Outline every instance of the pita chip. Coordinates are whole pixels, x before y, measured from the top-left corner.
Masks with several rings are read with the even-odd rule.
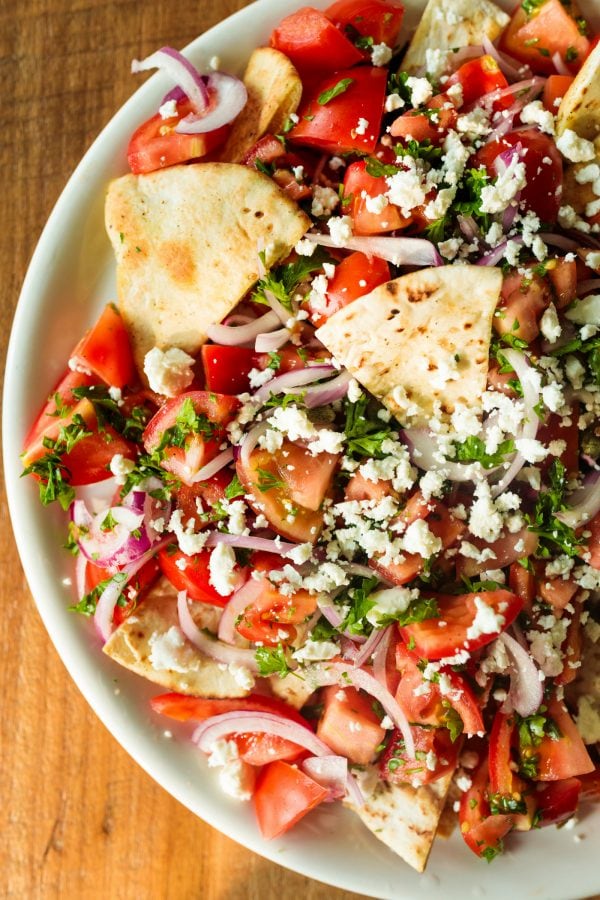
[[[434,415],[446,421],[459,405],[479,412],[486,385],[493,315],[500,297],[502,274],[500,269],[466,265],[423,269],[400,277],[381,286],[332,315],[315,334],[332,354],[368,391],[374,395],[405,425],[426,425]]]
[[[163,578],[150,592],[136,610],[115,631],[103,647],[103,652],[116,662],[152,682],[174,691],[199,697],[222,698],[245,697],[250,691],[241,686],[230,671],[202,653],[185,638],[179,627],[176,604],[177,600],[176,590]],[[190,610],[198,627],[216,629],[214,610],[201,603],[193,603]]]
[[[110,184],[105,207],[106,227],[116,255],[118,304],[131,337],[136,363],[141,374],[146,353],[155,346],[160,348],[177,347],[193,355],[206,340],[208,327],[223,320],[260,276],[258,250],[264,246],[267,268],[283,260],[309,227],[310,219],[267,176],[245,166],[222,163],[204,163],[171,167],[144,175],[125,175]]]
[[[494,41],[510,21],[510,17],[490,0],[429,0],[408,48],[401,65],[402,70],[412,72],[420,70],[426,63],[426,49],[448,50],[480,44],[485,36]]]
[[[556,123],[556,129],[558,137],[567,129],[574,131],[579,137],[594,141],[600,134],[600,44],[598,44],[589,55],[561,102],[558,111]]]
[[[241,162],[248,150],[266,133],[276,134],[280,132],[289,116],[297,110],[302,94],[302,82],[297,71],[287,56],[275,49],[268,47],[255,49],[250,58],[243,79],[248,92],[248,102],[234,122],[227,140],[219,153],[219,159],[230,162]]]

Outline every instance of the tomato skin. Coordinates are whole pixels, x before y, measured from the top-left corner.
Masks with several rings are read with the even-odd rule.
[[[561,203],[563,173],[562,159],[552,138],[529,128],[523,128],[511,132],[500,139],[488,143],[475,154],[473,165],[476,167],[482,165],[486,168],[490,176],[495,177],[493,164],[497,156],[520,143],[526,152],[523,158],[526,172],[527,183],[521,193],[521,200],[527,208],[534,211],[543,222],[555,223]]]
[[[535,552],[539,542],[538,536],[524,527],[522,530],[514,534],[508,533],[504,534],[492,544],[478,538],[472,538],[470,542],[480,550],[489,547],[496,555],[493,561],[496,567],[503,568],[514,563],[519,559],[528,557]],[[479,562],[473,559],[460,557],[457,566],[457,573],[459,577],[463,576],[472,577],[489,568],[490,561]]]
[[[508,82],[494,58],[487,54],[464,63],[449,77],[446,87],[456,84],[461,84],[463,91],[463,105],[467,107],[486,94],[496,90],[502,90],[508,86]],[[514,102],[512,97],[508,97],[503,100],[494,102],[494,108],[506,108]]]
[[[557,825],[564,822],[576,812],[582,791],[582,781],[576,778],[571,778],[553,782],[544,786],[542,790],[535,795],[535,800],[540,813],[539,826],[544,827],[551,825]]]
[[[582,787],[581,800],[598,800],[600,797],[600,766],[596,766],[593,772],[584,775],[579,778]]]
[[[489,779],[491,792],[506,795],[513,795],[515,777],[511,765],[511,748],[516,725],[514,717],[498,711],[495,716],[490,734],[489,745]]]
[[[526,569],[517,562],[513,562],[510,566],[509,575],[509,583],[510,589],[523,601],[523,609],[528,612],[531,612],[532,606],[536,593],[536,585],[533,573]]]
[[[390,280],[390,272],[388,263],[374,256],[370,257],[358,251],[347,255],[336,268],[334,276],[328,283],[326,309],[311,307],[311,320],[317,328],[324,324],[330,316],[360,297],[369,293],[381,284]]]
[[[553,699],[548,705],[548,716],[555,722],[561,735],[559,739],[555,740],[548,736],[544,736],[540,744],[535,748],[535,752],[538,757],[538,769],[537,780],[545,782],[557,781],[593,772],[595,768],[576,726],[563,702]]]
[[[568,75],[561,75],[553,74],[548,77],[544,86],[542,100],[544,107],[554,115],[556,115],[560,102],[573,82],[575,77]]]
[[[56,400],[58,394],[59,406],[72,408],[79,402],[73,394],[73,389],[84,386],[91,386],[95,380],[93,376],[75,371],[68,370],[63,376],[49,396],[25,439],[23,447],[24,456],[23,461],[26,466],[42,454],[37,451],[44,450],[41,439],[45,436],[56,437],[58,430],[56,426],[58,421]]]
[[[352,687],[344,688],[333,685],[323,690],[324,710],[317,727],[317,736],[331,747],[332,752],[345,756],[353,763],[361,765],[370,764],[385,736],[385,730],[381,727],[379,718],[372,708],[371,699]]]
[[[557,259],[554,268],[549,268],[548,275],[554,291],[557,308],[563,308],[573,302],[577,295],[577,264],[575,260]]]
[[[127,151],[128,163],[133,174],[146,174],[156,170],[203,157],[226,141],[230,128],[229,124],[206,134],[187,135],[176,133],[175,128],[179,121],[194,110],[187,98],[177,102],[177,115],[164,120],[160,114],[156,114],[137,128],[130,140]]]
[[[399,137],[405,140],[413,139],[420,142],[428,140],[436,146],[442,143],[448,131],[455,127],[458,116],[450,98],[445,94],[440,94],[435,96],[426,104],[428,109],[438,109],[437,122],[433,122],[426,114],[415,111],[410,111],[396,118],[390,126],[390,132],[392,136]]]
[[[439,617],[399,628],[404,641],[412,646],[411,639],[418,654],[428,660],[433,661],[452,656],[458,651],[465,649],[471,652],[488,644],[512,623],[522,608],[522,601],[514,594],[506,590],[498,590],[470,594],[454,595],[433,595],[438,603]],[[501,605],[506,604],[501,613],[505,621],[501,628],[491,634],[482,634],[476,637],[467,638],[467,632],[475,620],[476,614],[475,597],[481,597],[497,614]],[[440,628],[438,624],[439,620],[447,622],[446,627]]]
[[[424,728],[418,725],[410,725],[417,753],[426,755],[432,751],[435,755],[435,766],[432,771],[422,762],[407,756],[402,735],[399,731],[395,730],[381,759],[380,768],[382,778],[389,783],[409,783],[415,787],[433,783],[456,768],[461,741],[452,742],[449,731],[442,727]]]
[[[304,623],[316,610],[316,598],[304,590],[297,591],[292,597],[282,595],[265,577],[262,582],[263,589],[259,598],[247,607],[236,625],[236,629],[241,636],[255,643],[261,643],[268,646],[275,646],[293,641],[296,634],[295,625]]]
[[[143,600],[148,590],[160,575],[160,568],[156,558],[152,558],[144,565],[133,579],[128,583],[126,592],[127,602],[124,606],[115,605],[113,616],[113,623],[115,627],[120,626],[139,605]],[[111,577],[114,573],[88,562],[85,571],[85,590],[88,594],[103,581]]]
[[[298,113],[300,120],[289,133],[288,137],[291,142],[316,148],[324,152],[336,153],[355,151],[373,153],[377,145],[384,108],[387,80],[387,70],[363,65],[358,68],[338,71],[321,82],[316,89],[308,93]],[[319,104],[318,97],[346,78],[353,80],[346,91],[323,105]],[[369,122],[364,135],[355,131],[360,117]]]
[[[407,227],[412,221],[410,217],[404,217],[398,208],[389,202],[380,213],[369,212],[366,205],[368,200],[363,195],[364,191],[368,197],[375,197],[385,194],[389,188],[384,176],[377,177],[367,174],[365,161],[358,161],[348,166],[344,179],[344,196],[352,196],[349,213],[353,220],[353,231],[357,235],[381,234]]]
[[[338,0],[325,10],[325,15],[344,31],[349,24],[354,29],[362,36],[372,37],[375,44],[384,43],[393,48],[397,42],[402,23],[404,12],[404,8],[402,4],[393,0]]]
[[[590,41],[580,33],[576,23],[559,0],[545,0],[529,17],[520,4],[516,9],[509,24],[502,34],[499,49],[520,61],[529,65],[535,73],[553,75],[556,71],[552,58],[555,53],[559,52],[563,61],[573,72],[577,71],[590,51]],[[566,54],[571,46],[577,54],[576,60],[567,61]]]
[[[499,851],[502,847],[502,838],[513,828],[513,816],[504,814],[492,815],[487,797],[488,783],[488,760],[484,757],[472,777],[472,785],[467,791],[463,793],[460,800],[459,819],[461,834],[467,845],[477,856],[482,857],[489,851]]]
[[[254,807],[262,837],[268,840],[278,837],[285,833],[305,815],[328,797],[328,791],[295,767],[283,761],[276,761],[264,767],[258,776],[253,796]]]
[[[211,551],[206,550],[192,556],[187,556],[180,551],[170,552],[168,548],[163,548],[158,553],[159,564],[164,575],[178,591],[185,591],[190,599],[220,607],[226,607],[229,596],[222,596],[210,583],[209,579],[210,575],[209,566]],[[176,565],[182,560],[187,564],[183,570]]]
[[[206,344],[202,347],[201,354],[206,386],[209,391],[231,395],[237,395],[243,393],[249,389],[248,375],[252,368],[257,367],[260,356],[251,348],[210,344]]]
[[[270,45],[288,56],[300,74],[305,84],[334,71],[348,68],[362,61],[363,57],[359,49],[329,20],[325,14],[311,7],[303,7],[282,20],[271,34]]]
[[[108,385],[121,388],[133,381],[135,377],[135,368],[127,330],[120,314],[113,304],[108,304],[94,326],[85,334],[72,353],[72,357]]]

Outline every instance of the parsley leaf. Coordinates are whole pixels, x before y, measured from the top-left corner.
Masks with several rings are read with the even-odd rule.
[[[267,676],[277,674],[282,678],[289,674],[291,670],[288,663],[283,646],[281,643],[275,648],[265,646],[256,648],[255,654],[260,676]]]
[[[56,440],[48,437],[43,438],[43,446],[48,452],[25,468],[20,477],[34,473],[39,479],[39,494],[41,503],[46,506],[57,500],[63,509],[67,511],[76,493],[69,483],[70,472],[63,459],[80,441],[92,434],[81,415],[75,414],[70,424],[61,427]]]
[[[320,94],[317,99],[318,104],[322,106],[327,104],[335,98],[346,92],[348,89],[354,82],[354,78],[344,78],[337,82],[334,86]]]
[[[580,549],[579,542],[574,530],[557,518],[555,514],[568,508],[564,498],[567,487],[567,477],[566,468],[560,460],[555,459],[548,472],[549,487],[538,495],[533,514],[526,515],[529,530],[539,535],[540,540],[536,554],[544,559],[555,555],[557,546],[563,554],[572,557],[579,555]]]
[[[234,475],[232,480],[229,484],[225,489],[225,498],[229,500],[245,495],[245,490],[240,481],[236,473]]]
[[[440,159],[442,155],[442,148],[433,145],[430,139],[426,139],[420,142],[412,139],[405,145],[399,145],[395,147],[396,156],[410,156],[414,158],[419,158],[430,161]]]
[[[344,429],[347,440],[347,454],[353,458],[371,458],[382,459],[385,455],[381,449],[384,441],[389,438],[392,432],[392,427],[388,424],[379,419],[375,420],[368,417],[369,398],[364,394],[356,402],[345,401],[345,424]]]
[[[401,626],[405,626],[421,622],[439,616],[439,610],[438,605],[435,599],[431,597],[421,597],[411,602],[406,610],[392,615],[386,615],[378,620],[378,625],[383,626],[396,622]]]
[[[547,1],[545,0],[523,0],[522,5],[523,9],[527,15],[529,17]]]
[[[528,811],[525,801],[511,794],[505,794],[497,792],[489,794],[489,800],[490,810],[492,815],[515,813],[520,814],[524,814]]]
[[[69,611],[76,612],[89,617],[95,615],[98,600],[106,588],[112,583],[124,582],[127,577],[125,573],[117,573],[117,574],[100,582],[76,604],[68,607]],[[122,592],[117,599],[117,606],[125,606],[127,602]]]
[[[515,452],[516,448],[513,440],[509,439],[502,441],[494,453],[489,453],[486,449],[485,443],[481,438],[474,436],[469,436],[462,443],[456,442],[453,445],[455,453],[454,460],[467,463],[478,462],[485,468],[488,469],[503,463],[506,456]]]
[[[365,161],[366,172],[373,177],[390,177],[403,170],[402,168],[392,164],[386,164],[374,157],[368,157]]]
[[[379,578],[375,576],[370,578],[353,579],[353,584],[343,596],[340,601],[350,606],[350,610],[339,627],[339,632],[348,631],[353,634],[364,634],[369,623],[365,623],[365,616],[376,604],[368,598],[379,583]]]
[[[295,262],[282,265],[274,268],[262,279],[258,283],[251,297],[252,301],[269,305],[264,292],[269,290],[287,310],[292,311],[292,296],[297,287],[310,275],[321,270],[325,262],[335,263],[335,261],[323,248],[318,247],[310,257],[299,257]]]
[[[448,700],[442,700],[442,706],[446,709],[442,718],[442,724],[449,730],[451,742],[454,744],[463,732],[464,728],[464,724],[461,717]]]
[[[274,473],[264,469],[258,468],[259,479],[257,485],[260,491],[264,493],[272,489],[279,489],[285,487],[285,482],[278,478]]]

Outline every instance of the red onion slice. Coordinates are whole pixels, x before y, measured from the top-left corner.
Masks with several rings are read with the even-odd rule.
[[[495,59],[504,75],[509,79],[516,81],[523,78],[524,76],[531,77],[531,71],[527,65],[521,63],[517,60],[499,51],[488,37],[484,36],[482,40],[482,46],[483,52],[491,56]]]
[[[576,250],[581,246],[581,243],[564,235],[552,233],[540,232],[539,237],[547,244],[558,247],[568,252]]]
[[[385,629],[381,628],[381,629],[374,628],[371,634],[364,643],[353,662],[356,667],[360,667],[365,664],[368,664],[385,635]]]
[[[512,367],[522,385],[525,414],[525,422],[517,439],[535,439],[540,421],[534,408],[539,404],[539,395],[533,386],[529,377],[529,372],[533,371],[524,353],[513,348],[502,349],[503,356]],[[491,494],[495,498],[505,491],[525,464],[525,458],[517,451],[510,466],[498,483],[492,487]]]
[[[282,393],[299,393],[296,388],[316,382],[334,373],[336,369],[331,365],[316,365],[292,370],[274,378],[259,388],[251,398],[256,401],[267,401],[270,396]]]
[[[321,406],[328,405],[342,399],[347,395],[348,387],[352,377],[349,372],[343,371],[335,378],[325,383],[307,389],[304,398],[304,404],[307,408],[312,409]]]
[[[405,237],[354,237],[340,244],[335,242],[332,238],[322,234],[312,233],[306,233],[305,238],[317,244],[333,248],[360,251],[369,256],[375,256],[385,260],[397,266],[409,265],[422,266],[443,266],[443,261],[435,245],[425,239]]]
[[[94,623],[100,635],[106,642],[111,635],[113,630],[112,620],[115,606],[120,595],[125,589],[129,582],[146,563],[155,556],[158,551],[169,544],[173,538],[169,536],[156,543],[144,554],[133,563],[122,570],[122,572],[113,577],[99,598],[94,616]],[[118,577],[124,575],[124,578]]]
[[[487,477],[499,468],[484,470],[476,463],[463,463],[448,461],[441,462],[435,457],[439,450],[434,434],[423,428],[403,428],[400,433],[402,438],[408,449],[413,464],[418,468],[424,471],[443,471],[445,477],[452,481],[463,483],[473,481],[474,472],[481,472]]]
[[[269,289],[264,289],[264,296],[272,310],[278,317],[282,324],[285,325],[293,314],[293,312],[287,310]]]
[[[504,645],[510,660],[510,686],[508,696],[508,700],[517,713],[524,717],[532,715],[536,712],[543,700],[543,686],[539,676],[539,671],[529,653],[511,636],[504,632],[498,638]]]
[[[160,69],[181,88],[198,114],[204,113],[208,107],[209,99],[208,89],[204,79],[193,65],[178,51],[173,48],[165,46],[143,60],[132,60],[131,70],[133,74],[156,68]]]
[[[208,463],[197,471],[190,479],[191,484],[204,481],[210,478],[234,460],[233,448],[229,447],[214,458]]]
[[[124,505],[107,508],[92,517],[82,500],[75,500],[71,507],[71,520],[78,530],[77,541],[80,551],[89,562],[102,567],[114,569],[132,562],[149,549],[150,542],[144,526],[143,500],[145,496],[142,492],[135,492],[141,495],[141,513]],[[107,530],[103,530],[103,524],[108,515],[113,518],[115,525]]]
[[[76,558],[75,571],[75,582],[78,601],[81,601],[87,592],[86,589],[86,581],[87,559],[82,553],[79,553]]]
[[[242,325],[230,325],[218,324],[209,326],[207,333],[208,338],[218,344],[229,346],[240,346],[253,342],[258,335],[275,329],[279,324],[279,318],[271,311],[260,317]]]
[[[247,607],[251,605],[261,594],[263,590],[263,579],[258,580],[250,577],[247,582],[231,595],[223,611],[218,628],[218,638],[226,644],[234,645],[237,634],[235,627],[237,621],[243,614]]]
[[[233,647],[205,634],[195,623],[189,610],[186,592],[178,592],[177,601],[177,608],[180,626],[183,633],[194,646],[207,656],[226,665],[240,665],[244,666],[254,673],[258,673],[258,665],[254,650]]]
[[[212,547],[222,543],[236,548],[256,550],[279,554],[285,556],[300,545],[289,543],[276,539],[263,538],[251,535],[235,535],[218,532],[213,532],[207,540],[206,547]]]
[[[406,715],[392,694],[370,672],[363,668],[355,668],[343,662],[331,662],[312,668],[316,679],[320,685],[338,684],[343,687],[351,684],[355,687],[364,691],[374,697],[381,705],[394,724],[402,733],[408,757],[414,758],[415,750],[413,736]]]
[[[573,528],[586,524],[593,519],[600,510],[600,471],[594,471],[587,476],[582,487],[571,493],[568,499],[570,509],[556,513],[556,518]]]
[[[246,471],[250,464],[250,458],[252,453],[258,444],[259,439],[265,434],[269,427],[268,421],[258,423],[243,437],[239,447],[239,462]]]
[[[332,756],[311,757],[301,762],[301,768],[310,778],[329,791],[329,796],[328,800],[332,801],[343,798],[347,793],[348,771],[348,762],[347,757],[331,755]]]
[[[275,352],[288,342],[291,336],[291,332],[286,326],[268,334],[264,333],[257,335],[255,342],[255,350],[260,353],[264,353]],[[274,312],[272,315],[276,315]]]
[[[514,102],[520,105],[520,108],[526,104],[543,89],[546,81],[545,77],[536,76],[522,80],[511,85],[509,87],[492,91],[484,95],[476,104],[489,108],[498,100],[519,94],[519,99]],[[512,106],[507,112],[512,112]]]
[[[343,618],[337,607],[328,594],[320,594],[317,599],[317,605],[325,619],[335,628],[338,629],[342,622]]]
[[[388,681],[387,660],[390,644],[393,638],[395,629],[393,625],[389,625],[383,631],[382,638],[377,646],[373,655],[373,675],[387,691],[391,690]]]
[[[569,69],[566,65],[560,53],[561,52],[556,51],[552,56],[552,61],[555,67],[556,71],[559,75],[565,75],[569,76],[572,74]]]
[[[506,249],[509,240],[520,245],[524,243],[522,236],[511,236],[509,239],[505,240],[484,255],[473,264],[483,266],[495,266],[504,256]]]
[[[211,753],[215,741],[233,734],[264,733],[283,738],[304,748],[317,757],[332,757],[332,750],[311,731],[306,727],[294,721],[272,713],[258,713],[250,711],[241,711],[226,713],[211,717],[200,724],[193,733],[192,740],[204,753]]]
[[[468,215],[458,215],[457,220],[460,230],[467,240],[471,241],[475,239],[481,239],[481,232],[479,227],[472,216]]]
[[[201,110],[198,115],[191,114],[178,122],[174,131],[181,134],[203,134],[214,131],[232,122],[239,114],[246,105],[248,98],[246,86],[240,79],[232,75],[219,72],[211,72],[207,78],[207,83],[211,104],[208,111]]]

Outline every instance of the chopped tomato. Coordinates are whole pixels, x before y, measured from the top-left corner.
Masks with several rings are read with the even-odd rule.
[[[533,601],[536,595],[536,585],[533,573],[516,561],[510,565],[509,576],[509,583],[510,589],[523,601],[523,609],[528,612],[531,612]]]
[[[395,119],[390,126],[390,132],[392,136],[401,138],[407,141],[411,139],[416,141],[423,142],[428,140],[436,146],[442,143],[448,131],[455,127],[458,116],[451,99],[445,94],[440,94],[432,98],[427,104],[427,109],[438,111],[434,114],[423,113],[416,110],[407,112]]]
[[[224,346],[212,344],[204,344],[201,352],[207,390],[230,395],[237,395],[249,390],[249,382],[248,378],[250,371],[258,366],[260,355],[250,348],[234,346]]]
[[[128,583],[125,594],[126,602],[122,605],[116,604],[113,615],[113,624],[117,627],[125,621],[143,600],[146,593],[159,576],[160,568],[156,559],[152,557]],[[114,573],[88,562],[85,573],[85,590],[89,593],[102,582],[112,577]]]
[[[271,34],[270,45],[285,54],[292,62],[300,74],[305,84],[329,73],[350,67],[362,61],[363,57],[360,51],[333,23],[325,14],[312,7],[303,7],[282,20]]]
[[[574,72],[578,70],[589,52],[590,42],[579,30],[577,23],[560,0],[543,0],[527,13],[520,4],[516,9],[509,24],[501,36],[500,49],[516,59],[529,65],[534,71],[542,74],[553,75],[556,71],[552,58],[558,51],[563,62]]]
[[[165,402],[147,425],[142,437],[145,449],[149,454],[164,442],[162,465],[165,470],[173,473],[186,484],[193,484],[195,475],[203,466],[217,455],[221,441],[223,427],[232,420],[240,402],[234,397],[202,391],[189,391]],[[197,417],[197,426],[189,427],[185,420],[180,425],[181,434],[170,440],[170,429],[178,429],[178,419],[190,405]]]
[[[578,425],[579,419],[579,405],[577,400],[572,400],[570,413],[566,420],[568,425],[562,417],[554,413],[549,414],[545,423],[541,424],[538,430],[537,438],[540,442],[544,442],[546,446],[553,441],[564,441],[566,447],[558,457],[570,475],[576,475],[579,470],[579,439],[580,433]],[[548,458],[540,465],[541,471],[545,474],[552,464],[552,460]]]
[[[573,581],[560,578],[549,579],[543,572],[537,583],[537,591],[540,598],[546,603],[556,609],[563,610],[572,600],[578,589],[578,585]]]
[[[557,781],[593,772],[595,767],[592,762],[575,723],[569,714],[563,702],[553,699],[548,705],[547,715],[552,719],[558,731],[558,737],[545,735],[537,747],[533,751],[537,757],[537,781]]]
[[[500,814],[492,815],[488,798],[489,783],[488,778],[488,763],[485,756],[472,776],[472,783],[470,788],[462,794],[460,801],[459,818],[461,834],[467,845],[478,856],[491,859],[503,849],[502,840],[511,829],[514,821],[512,815]]]
[[[581,622],[582,604],[579,602],[575,604],[575,611],[568,626],[566,636],[561,649],[563,655],[564,665],[563,671],[555,678],[555,683],[559,685],[571,684],[577,678],[578,672],[578,667],[581,662],[583,640],[581,630]]]
[[[338,0],[325,10],[325,15],[351,37],[353,33],[366,37],[372,37],[374,44],[384,43],[393,48],[397,41],[402,23],[404,11],[404,6],[396,0]]]
[[[177,115],[164,119],[158,113],[139,126],[131,138],[127,150],[128,163],[133,174],[145,174],[156,170],[203,157],[222,144],[228,136],[230,126],[226,125],[214,131],[203,134],[179,134],[175,129],[179,121],[184,118],[193,111],[191,104],[186,98],[177,102]]]
[[[349,212],[353,220],[353,230],[355,234],[360,235],[380,234],[405,228],[411,223],[411,219],[403,216],[398,208],[392,204],[387,203],[381,212],[370,212],[366,204],[373,198],[384,195],[390,188],[383,176],[375,177],[367,173],[365,161],[358,161],[348,166],[344,180],[344,195],[351,198],[349,206]]]
[[[596,800],[600,799],[600,766],[597,766],[593,772],[581,776],[579,780],[580,780],[582,787],[581,800]]]
[[[323,689],[324,710],[317,727],[317,734],[334,752],[347,757],[353,764],[366,765],[372,761],[385,735],[378,716],[373,710],[371,698],[352,687],[342,688],[334,685]]]
[[[265,450],[254,450],[246,466],[240,454],[236,464],[238,477],[246,491],[253,499],[248,501],[257,512],[263,514],[277,533],[292,540],[300,542],[315,542],[323,526],[323,514],[321,510],[314,511],[300,506],[293,502],[285,468],[286,461],[280,450],[274,455]],[[306,481],[305,490],[311,491],[310,484],[313,476],[322,484],[321,455],[312,458],[312,467],[310,472],[306,469]]]
[[[492,562],[495,568],[503,568],[529,556],[535,552],[539,542],[539,537],[525,527],[522,530],[513,534],[509,532],[503,535],[496,541],[491,544],[479,538],[471,538],[470,542],[480,550],[488,548],[495,554],[494,559],[480,561],[460,556],[457,565],[457,572],[459,576],[472,577],[489,568]]]
[[[535,800],[540,814],[539,819],[539,828],[551,825],[558,825],[564,822],[576,812],[582,791],[582,781],[576,778],[569,778],[559,781],[551,782],[535,795]]]
[[[410,783],[414,787],[429,784],[454,771],[456,767],[460,742],[452,743],[449,732],[446,728],[434,727],[425,728],[415,724],[411,729],[415,745],[416,760],[407,755],[402,735],[398,730],[394,731],[381,760],[381,774],[385,781],[394,784]]]
[[[511,754],[512,744],[516,726],[515,717],[498,711],[494,718],[489,740],[489,777],[490,789],[492,793],[513,796],[515,788],[515,774],[512,763]]]
[[[262,835],[266,840],[278,837],[287,831],[310,811],[328,798],[328,791],[297,768],[283,761],[276,761],[264,767],[257,779],[253,796],[254,808]]]
[[[512,623],[522,608],[522,601],[514,594],[506,590],[497,590],[455,595],[433,595],[437,601],[439,612],[438,617],[399,628],[404,640],[409,645],[413,640],[415,651],[427,660],[435,660],[453,656],[464,649],[471,652],[484,646],[491,642],[507,627]],[[490,632],[482,631],[474,624],[478,615],[476,599],[490,608],[490,613],[497,618],[497,628]],[[447,623],[440,628],[439,621]],[[474,633],[469,637],[468,632],[472,629]]]
[[[486,54],[478,58],[465,62],[449,78],[445,86],[446,88],[454,84],[461,84],[463,93],[463,103],[465,107],[470,105],[483,96],[495,90],[502,90],[508,87],[508,82],[497,62],[492,56]],[[510,96],[494,102],[494,109],[508,108],[514,101],[514,97]]]
[[[309,300],[309,306],[311,310],[311,319],[317,327],[323,325],[329,316],[348,305],[356,299],[369,293],[376,287],[390,280],[390,273],[388,263],[375,256],[368,257],[361,252],[354,252],[345,257],[336,269],[332,279],[328,283],[325,309]]]
[[[324,499],[329,491],[335,468],[339,457],[335,454],[322,452],[317,456],[318,466],[315,462],[315,458],[306,447],[291,442],[285,441],[280,451],[275,454],[282,476],[287,485],[292,502],[308,510],[315,511],[320,509]]]
[[[303,101],[299,114],[300,120],[289,133],[288,137],[291,142],[317,148],[324,152],[336,153],[354,151],[373,153],[378,141],[383,113],[388,72],[382,68],[363,66],[358,68],[339,71],[323,80]],[[344,91],[327,101],[327,94],[345,81],[350,82]],[[360,128],[359,119],[364,119],[368,125]]]
[[[556,306],[561,309],[569,305],[577,297],[577,264],[575,260],[559,259],[555,260],[556,265],[549,267],[548,275],[554,291]]]
[[[78,400],[73,394],[73,390],[80,387],[87,387],[93,384],[95,380],[92,376],[81,372],[68,370],[51,393],[29,432],[24,442],[24,464],[29,466],[29,461],[35,458],[36,451],[42,448],[42,436],[56,437],[57,433],[56,424],[59,418],[59,411],[66,412],[66,408],[71,408],[77,404]]]
[[[230,594],[225,596],[219,593],[210,582],[210,571],[209,566],[211,554],[211,550],[205,550],[191,556],[187,556],[179,550],[166,547],[157,552],[162,573],[178,591],[186,591],[190,599],[221,607],[226,606]],[[243,581],[243,575],[239,571],[239,582]]]
[[[358,471],[353,473],[346,486],[344,494],[346,500],[373,500],[378,501],[387,496],[391,496],[397,499],[398,495],[391,482],[382,480],[374,482],[367,479]]]
[[[182,484],[173,491],[176,507],[182,510],[183,523],[187,523],[190,519],[194,519],[194,529],[198,530],[211,524],[210,515],[201,516],[200,507],[204,513],[212,512],[216,504],[225,498],[225,491],[231,482],[233,477],[229,469],[222,469],[206,481],[202,482],[196,482],[190,486]]]
[[[113,304],[108,304],[94,326],[84,336],[73,351],[72,356],[82,367],[89,370],[108,385],[113,387],[122,388],[134,380],[135,370],[127,329],[119,312]]]
[[[542,97],[542,101],[546,109],[554,115],[556,115],[562,99],[567,92],[574,80],[574,76],[552,74],[546,80]]]
[[[512,131],[501,138],[490,142],[478,151],[474,158],[474,167],[483,165],[491,177],[496,177],[493,163],[500,154],[520,143],[525,152],[522,158],[525,166],[527,182],[521,193],[520,199],[526,208],[534,211],[543,222],[555,223],[561,203],[563,172],[562,159],[553,138],[530,128],[523,128]]]

